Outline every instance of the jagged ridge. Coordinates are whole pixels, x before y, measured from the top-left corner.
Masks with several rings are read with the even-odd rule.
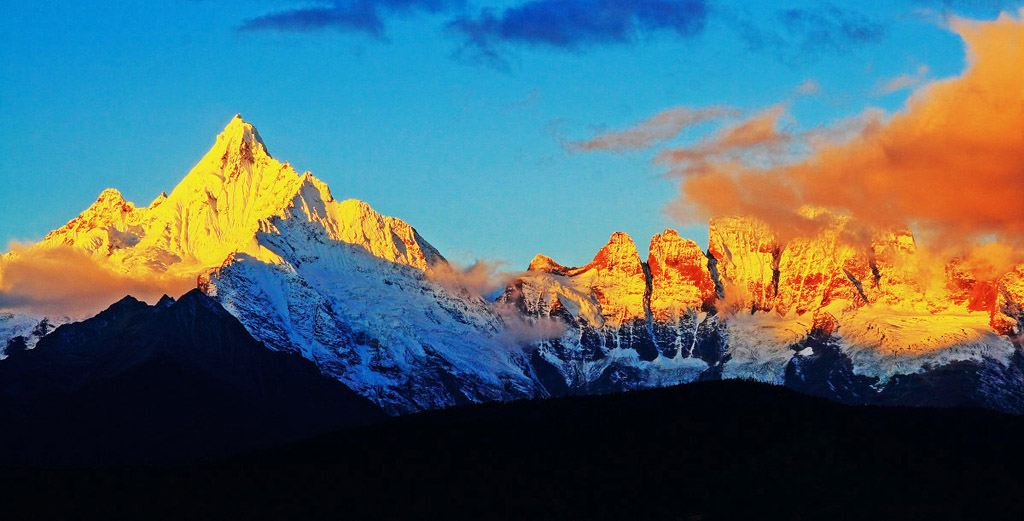
[[[560,379],[568,392],[588,392],[656,386],[702,378],[750,378],[783,384],[788,370],[803,357],[812,357],[815,350],[801,343],[814,335],[825,337],[840,355],[835,363],[849,363],[871,394],[886,387],[891,379],[953,364],[980,364],[1005,377],[1012,379],[1015,341],[1003,335],[1017,327],[1019,278],[1011,274],[1000,280],[998,298],[986,295],[986,283],[954,270],[938,288],[918,284],[913,236],[906,230],[878,233],[870,244],[858,247],[847,240],[846,218],[837,218],[816,237],[798,238],[782,244],[765,225],[749,219],[725,218],[711,221],[711,239],[707,253],[670,230],[653,237],[647,262],[642,264],[646,289],[642,309],[621,320],[621,306],[607,297],[636,290],[642,282],[631,270],[610,271],[596,283],[585,274],[603,264],[604,252],[583,268],[567,268],[544,256],[536,257],[528,274],[511,284],[500,299],[535,317],[560,317],[571,326],[562,337],[540,345],[533,362],[546,368],[548,386]],[[624,234],[615,234],[602,251],[613,249],[623,258],[639,259],[635,248]]]

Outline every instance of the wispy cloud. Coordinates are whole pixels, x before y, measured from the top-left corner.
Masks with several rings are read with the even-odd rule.
[[[807,79],[795,89],[795,94],[802,96],[812,96],[820,94],[822,90],[820,85],[815,79]]]
[[[975,17],[991,17],[996,16],[1003,12],[1016,10],[1024,3],[1020,0],[913,0],[911,1],[922,9],[934,9],[939,10],[946,15],[955,15]]]
[[[929,71],[928,65],[921,65],[914,74],[904,74],[880,83],[873,92],[877,95],[884,95],[903,90],[913,89],[922,84],[927,78]]]
[[[69,314],[73,316],[87,316],[97,313],[113,302],[129,294],[137,298],[153,302],[165,293],[176,297],[196,286],[194,277],[137,279],[115,272],[81,251],[68,247],[35,250],[25,246],[12,244],[12,253],[6,257],[0,257],[0,310],[28,311],[43,314]]]
[[[239,29],[243,31],[264,31],[269,30],[303,32],[310,32],[328,29],[347,31],[364,32],[381,38],[385,33],[385,18],[391,15],[420,12],[433,13],[447,12],[461,7],[465,4],[465,0],[339,0],[318,5],[277,11],[246,20]]]
[[[473,296],[486,299],[498,290],[505,287],[509,281],[516,277],[518,273],[503,271],[504,262],[479,259],[473,264],[466,266],[445,262],[441,262],[431,266],[426,275],[430,280],[455,293],[467,292]]]
[[[824,48],[841,51],[849,45],[881,40],[885,33],[884,26],[853,10],[843,10],[829,3],[811,8],[780,10],[778,17],[784,29],[807,50]]]
[[[783,9],[776,12],[773,22],[769,24],[759,23],[734,13],[730,23],[750,49],[771,53],[782,62],[796,65],[816,60],[826,53],[844,53],[865,44],[881,41],[886,33],[886,25],[854,9],[842,8],[826,3],[814,7]]]
[[[605,132],[589,140],[575,142],[570,145],[574,148],[585,151],[608,150],[616,151],[645,148],[655,143],[673,138],[684,129],[735,112],[723,107],[715,107],[696,109],[685,107],[675,107],[658,113],[651,117],[625,130]]]
[[[512,281],[523,276],[524,272],[511,272],[501,270],[505,262],[480,259],[468,267],[443,262],[431,266],[427,273],[428,279],[455,294],[489,301],[501,290],[509,286]],[[548,317],[525,317],[513,304],[502,302],[494,302],[489,304],[494,312],[498,315],[503,326],[497,339],[511,349],[524,349],[539,341],[556,338],[565,332],[567,325],[560,320]]]
[[[799,98],[821,94],[821,87],[814,79],[808,79],[793,89],[787,99],[768,109],[744,116],[744,111],[723,106],[716,106],[697,108],[682,106],[664,110],[626,129],[607,131],[587,140],[563,142],[567,149],[585,151],[614,151],[618,152],[651,148],[677,136],[685,129],[709,122],[720,125],[718,132],[696,144],[662,151],[659,155],[659,161],[673,155],[676,163],[685,159],[703,162],[698,158],[715,156],[732,151],[761,149],[766,151],[777,150],[797,136],[799,141],[811,139],[810,135],[792,136],[779,130],[780,121],[788,117],[787,107]]]
[[[450,27],[463,35],[469,45],[486,55],[497,56],[499,46],[506,43],[524,43],[566,49],[577,49],[588,45],[629,43],[643,35],[656,32],[667,32],[683,37],[689,37],[700,32],[704,28],[708,13],[707,0],[532,0],[517,6],[498,11],[486,9],[476,16],[460,16],[450,23]]]
[[[676,174],[695,174],[705,172],[717,165],[739,161],[756,162],[755,156],[759,156],[765,161],[783,152],[788,144],[793,140],[793,136],[781,130],[781,122],[788,112],[785,104],[778,104],[722,128],[717,132],[692,145],[664,150],[657,155],[655,162],[670,165]]]

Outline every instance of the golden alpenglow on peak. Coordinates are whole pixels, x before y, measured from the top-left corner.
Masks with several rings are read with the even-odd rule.
[[[104,190],[95,203],[63,227],[50,233],[44,240],[19,253],[18,258],[27,263],[33,252],[67,246],[88,256],[103,269],[134,280],[169,280],[178,289],[204,272],[220,266],[236,252],[273,262],[277,256],[262,243],[262,236],[278,233],[277,220],[300,219],[318,227],[327,239],[361,245],[372,254],[393,262],[407,264],[422,270],[435,263],[445,259],[405,222],[378,214],[362,201],[351,200],[340,202],[334,199],[327,185],[309,173],[301,174],[270,156],[256,128],[236,115],[217,137],[212,147],[169,194],[163,192],[147,207],[137,207],[114,189]]]
[[[645,273],[638,252],[632,239],[626,233],[616,232],[610,238],[608,243],[600,250],[591,263],[570,273],[575,280],[591,289],[600,304],[606,320],[611,324],[620,324],[632,319],[645,318],[644,299],[646,291]]]
[[[662,233],[652,237],[649,250],[648,262],[651,278],[650,308],[654,318],[658,320],[667,320],[689,310],[709,309],[716,297],[716,288],[708,267],[708,257],[695,242],[680,237],[675,230],[667,229]]]
[[[732,217],[712,218],[709,227],[709,252],[715,258],[727,300],[729,305],[747,309],[770,310],[774,308],[776,291],[775,271],[778,265],[779,246],[774,232],[763,222],[753,218]]]
[[[628,321],[645,318],[644,300],[646,291],[645,272],[632,239],[626,233],[616,232],[600,250],[591,262],[581,267],[566,267],[543,255],[536,255],[530,264],[529,271],[517,283],[526,308],[546,314],[563,308],[573,317],[596,327],[618,326]]]

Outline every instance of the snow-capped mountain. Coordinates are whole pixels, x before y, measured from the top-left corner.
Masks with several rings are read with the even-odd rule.
[[[412,228],[401,221],[376,215],[359,201],[336,202],[325,185],[309,173],[299,175],[286,163],[281,163],[270,156],[256,129],[236,115],[217,138],[215,144],[169,195],[162,194],[147,207],[137,207],[114,189],[105,190],[91,207],[63,227],[50,233],[35,247],[44,248],[66,245],[84,250],[116,270],[136,277],[178,275],[193,277],[223,263],[233,253],[243,253],[260,258],[275,259],[256,239],[257,232],[267,230],[269,218],[283,214],[298,196],[315,192],[323,195],[320,207],[311,210],[308,216],[325,229],[331,239],[360,245],[381,258],[423,269],[441,257],[434,248],[425,244]]]
[[[560,338],[540,343],[531,358],[548,389],[582,393],[660,386],[699,379],[742,378],[786,385],[853,403],[971,404],[1024,413],[1022,366],[1019,341],[1021,285],[1020,268],[995,281],[975,281],[952,261],[941,281],[925,284],[910,231],[883,232],[859,247],[841,239],[848,220],[837,217],[818,235],[783,242],[763,223],[743,218],[712,219],[708,252],[670,230],[652,237],[647,262],[642,262],[632,241],[622,233],[614,234],[592,263],[582,268],[567,268],[546,257],[537,256],[527,273],[512,284],[499,300],[514,303],[527,315],[560,318],[570,326]],[[641,302],[643,306],[624,313],[623,304]]]
[[[273,349],[301,353],[329,374],[393,412],[405,412],[464,403],[542,395],[520,351],[510,348],[503,318],[487,301],[430,279],[432,267],[447,264],[441,254],[404,221],[380,215],[361,200],[336,201],[325,184],[307,172],[301,175],[270,156],[256,129],[236,115],[219,136],[211,149],[168,196],[162,195],[147,207],[137,207],[112,189],[105,190],[90,208],[25,252],[8,255],[31,255],[33,251],[67,247],[86,252],[104,267],[130,278],[183,278],[198,281],[199,287],[215,298],[250,330],[252,335]],[[4,322],[20,343],[39,322],[24,314],[11,316]]]
[[[213,147],[174,189],[142,208],[124,200],[116,190],[105,190],[89,209],[27,250],[8,254],[5,258],[65,247],[84,253],[106,269],[126,278],[193,281],[242,323],[252,336],[271,349],[302,354],[321,370],[394,414],[474,402],[664,386],[700,379],[747,378],[789,386],[853,403],[971,404],[1024,413],[1024,363],[1018,339],[1024,320],[1024,266],[993,280],[981,280],[959,261],[951,261],[940,278],[926,273],[909,230],[874,231],[870,239],[855,240],[848,218],[810,211],[810,217],[829,224],[812,236],[783,239],[766,225],[749,218],[713,218],[707,251],[669,229],[652,237],[645,261],[630,236],[617,232],[586,267],[567,267],[539,254],[493,303],[442,278],[451,271],[442,255],[405,222],[378,214],[363,201],[337,201],[323,182],[272,158],[255,128],[236,116],[218,137]],[[10,313],[0,316],[0,347],[28,349],[62,319]]]
[[[362,202],[335,203],[326,191],[311,184],[299,192],[281,215],[271,217],[257,234],[256,241],[265,251],[264,259],[243,253],[234,254],[221,266],[200,279],[200,287],[241,320],[257,338],[276,349],[295,351],[316,362],[325,371],[393,412],[406,412],[474,402],[535,396],[542,392],[534,383],[524,359],[504,339],[505,330],[502,318],[488,303],[467,293],[457,293],[429,279],[430,271],[419,252],[426,251],[431,262],[444,263],[443,259],[405,223],[379,215]],[[365,247],[341,240],[330,234],[335,222],[338,227],[358,227],[368,237],[396,237],[405,231],[404,252],[391,245],[382,254],[401,259],[413,252],[413,265],[375,255],[378,243]]]

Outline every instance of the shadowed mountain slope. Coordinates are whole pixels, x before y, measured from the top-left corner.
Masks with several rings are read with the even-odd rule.
[[[128,296],[91,319],[62,326],[39,342],[35,349],[13,353],[0,366],[0,462],[43,464],[177,462],[237,453],[382,419],[381,410],[339,382],[322,375],[313,363],[295,355],[268,350],[250,336],[241,324],[208,296],[194,289],[176,302],[167,297],[153,307]]]

